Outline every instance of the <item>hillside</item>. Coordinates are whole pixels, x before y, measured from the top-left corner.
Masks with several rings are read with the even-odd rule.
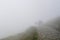
[[[40,35],[42,34],[43,36],[42,36],[42,39],[44,39],[44,40],[60,40],[60,30],[59,30],[60,29],[60,17],[58,18],[53,19],[41,26],[43,26],[38,28],[39,29],[39,33]],[[42,33],[40,34],[40,33]]]
[[[0,40],[60,40],[60,17],[52,20],[51,20],[44,24],[40,26],[36,27],[32,27],[28,29],[23,33],[21,35],[21,33],[14,36],[11,36]]]

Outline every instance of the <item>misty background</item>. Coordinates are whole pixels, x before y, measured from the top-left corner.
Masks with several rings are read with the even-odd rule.
[[[46,21],[51,19],[52,18],[56,18],[54,17],[60,16],[60,0],[0,0],[0,38],[6,37],[10,35],[17,34],[15,33],[20,33],[24,31],[29,27],[36,24],[34,23],[37,22],[40,20],[44,22],[46,22]]]

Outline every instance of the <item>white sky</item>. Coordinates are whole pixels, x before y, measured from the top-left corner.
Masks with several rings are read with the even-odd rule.
[[[32,25],[36,22],[40,20],[44,21],[48,21],[46,20],[53,18],[57,16],[60,16],[60,0],[0,0],[0,38],[2,38],[6,36],[20,32],[24,31],[26,29]]]

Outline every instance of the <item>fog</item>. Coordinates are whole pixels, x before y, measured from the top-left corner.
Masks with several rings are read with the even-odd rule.
[[[27,29],[29,27],[33,25],[34,25],[34,23],[40,20],[43,20],[41,21],[45,22],[50,19],[53,18],[58,17],[56,16],[60,16],[60,0],[0,0],[0,38],[1,38],[11,35],[18,33],[20,33]]]

